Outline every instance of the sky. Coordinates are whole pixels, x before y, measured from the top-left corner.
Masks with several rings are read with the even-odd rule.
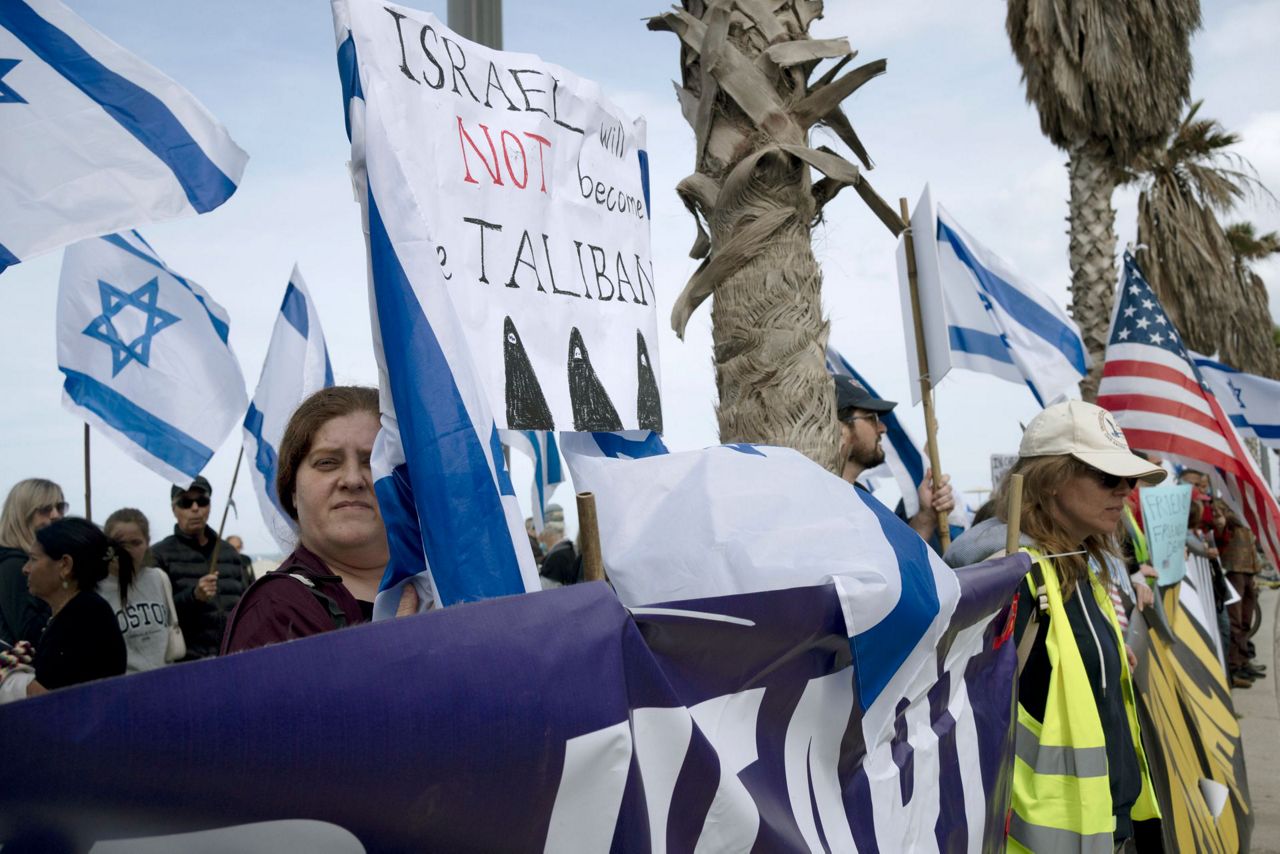
[[[204,286],[231,314],[231,341],[252,395],[291,268],[298,262],[317,306],[339,383],[376,384],[358,206],[352,193],[330,7],[319,0],[66,0],[89,23],[187,88],[223,123],[250,158],[241,186],[226,204],[207,215],[139,228],[169,267]],[[883,198],[916,200],[927,181],[937,199],[967,230],[1063,305],[1068,303],[1066,155],[1042,136],[1004,32],[1005,3],[994,0],[848,0],[828,3],[826,16],[810,28],[814,38],[847,36],[863,62],[885,57],[889,70],[848,99],[845,108],[876,165],[866,176]],[[676,36],[647,31],[642,19],[667,8],[664,2],[560,0],[505,4],[504,48],[538,55],[599,83],[613,102],[648,122],[660,359],[667,445],[677,451],[717,443],[709,302],[694,314],[683,342],[670,331],[670,308],[697,264],[686,256],[696,232],[673,187],[694,168],[692,134],[679,113],[671,82],[679,74]],[[15,266],[0,276],[0,494],[24,477],[47,477],[61,483],[74,513],[84,513],[82,424],[62,408],[54,326],[60,249]],[[911,406],[891,235],[849,190],[826,207],[825,221],[812,234],[833,344],[889,399],[918,441],[924,438],[922,410]],[[1244,136],[1240,148],[1266,185],[1280,193],[1280,59],[1272,40],[1280,28],[1280,4],[1271,0],[1216,0],[1203,4],[1204,25],[1193,41],[1193,97],[1206,100],[1202,112]],[[990,484],[990,454],[1016,452],[1022,428],[1040,409],[1027,389],[988,376],[953,370],[936,393],[941,463],[974,507]],[[151,518],[154,540],[172,526],[167,483],[95,434],[92,449],[93,511],[99,521],[119,506],[137,506]],[[246,469],[242,469],[226,533],[241,534],[251,555],[278,552],[261,519]],[[242,435],[236,428],[204,471],[214,485],[213,524],[222,514]],[[1116,193],[1118,249],[1134,239],[1137,190],[1124,187]],[[1264,231],[1280,230],[1280,207],[1266,198],[1251,200],[1238,214]],[[1280,316],[1280,260],[1258,266],[1269,287],[1273,316]],[[516,454],[512,476],[527,509],[531,467]],[[576,529],[572,487],[566,483],[555,494]],[[408,4],[446,18],[446,2]]]

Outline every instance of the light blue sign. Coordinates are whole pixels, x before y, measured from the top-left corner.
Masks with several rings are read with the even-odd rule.
[[[1139,491],[1143,520],[1143,527],[1147,537],[1151,563],[1158,573],[1158,585],[1164,586],[1179,582],[1186,574],[1185,558],[1186,538],[1191,500],[1191,486],[1186,484],[1143,488]]]

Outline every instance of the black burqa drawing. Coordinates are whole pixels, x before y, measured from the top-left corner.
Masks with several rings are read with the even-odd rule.
[[[514,430],[554,430],[554,422],[540,384],[531,364],[520,337],[510,317],[505,317],[503,337],[506,388],[507,427]]]
[[[647,429],[658,433],[662,433],[662,415],[660,395],[646,343],[641,332],[637,329],[637,373],[638,377],[637,406],[638,425],[640,429]]]
[[[570,333],[568,360],[568,380],[575,431],[617,431],[622,429],[622,423],[605,389],[591,364],[589,355],[579,331],[575,326]]]

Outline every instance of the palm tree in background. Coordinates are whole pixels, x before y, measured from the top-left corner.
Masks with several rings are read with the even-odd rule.
[[[1265,282],[1253,269],[1254,263],[1280,253],[1280,235],[1273,231],[1258,236],[1252,223],[1240,222],[1228,226],[1226,233],[1235,261],[1235,272],[1242,291],[1251,303],[1246,310],[1247,316],[1257,318],[1257,328],[1250,337],[1248,344],[1241,342],[1241,346],[1265,346],[1267,339],[1267,330],[1270,329],[1270,357],[1273,371],[1263,374],[1280,380],[1280,327],[1273,323]]]
[[[1014,55],[1022,68],[1028,101],[1037,105],[1044,135],[1069,154],[1069,219],[1072,314],[1079,326],[1093,365],[1081,388],[1086,400],[1094,400],[1101,372],[1116,280],[1113,192],[1121,173],[1147,148],[1165,140],[1189,98],[1191,69],[1190,36],[1200,25],[1199,0],[1008,0],[1006,26]]]
[[[1224,362],[1249,373],[1273,377],[1277,368],[1265,288],[1249,268],[1250,261],[1268,254],[1266,241],[1275,235],[1254,236],[1252,226],[1244,225],[1236,229],[1236,245],[1219,219],[1259,186],[1247,162],[1229,150],[1240,141],[1239,135],[1225,130],[1216,120],[1197,117],[1203,102],[1196,102],[1164,145],[1141,156],[1128,176],[1142,186],[1138,200],[1137,257],[1147,278],[1189,347],[1205,354],[1217,353]]]
[[[695,133],[695,172],[680,182],[676,191],[695,218],[698,233],[690,256],[703,260],[674,305],[671,324],[682,337],[691,314],[713,292],[712,317],[720,441],[776,444],[793,447],[829,469],[839,471],[833,385],[824,365],[828,326],[821,305],[821,273],[812,252],[811,231],[824,206],[841,188],[851,185],[894,233],[903,229],[898,214],[867,185],[856,165],[829,147],[810,147],[809,134],[816,124],[829,128],[867,169],[872,163],[840,105],[856,89],[885,70],[884,59],[868,63],[841,74],[854,55],[846,39],[814,40],[807,34],[810,23],[822,13],[822,0],[683,0],[683,6],[649,19],[649,29],[673,32],[681,41],[681,83],[675,87],[682,111]],[[836,60],[822,74],[816,72],[823,60]],[[826,176],[812,182],[810,167]]]

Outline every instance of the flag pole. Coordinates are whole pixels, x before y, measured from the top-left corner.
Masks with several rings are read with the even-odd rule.
[[[585,582],[604,580],[605,576],[599,534],[598,521],[594,496],[593,492],[580,492],[576,495],[579,521],[579,542]]]
[[[932,488],[936,491],[943,478],[937,442],[937,423],[933,403],[931,378],[929,372],[927,350],[925,341],[917,276],[917,268],[907,198],[900,198],[899,202],[904,229],[905,252],[919,372],[919,377],[927,437],[927,453],[929,457],[933,483]],[[949,513],[937,512],[937,521],[939,541],[944,552],[950,547]]]
[[[228,493],[227,502],[222,515],[211,558],[209,574],[217,574],[217,560],[228,514],[233,501],[233,495],[244,454],[244,447],[242,442],[237,459]]]
[[[1023,479],[1023,475],[1019,474],[1010,475],[1009,486],[1007,522],[1006,555],[1014,555],[1019,549],[1021,536],[1020,525]]]
[[[92,522],[91,489],[90,443],[90,429],[89,425],[86,421],[83,426],[83,450],[84,472],[85,498],[85,518]]]

